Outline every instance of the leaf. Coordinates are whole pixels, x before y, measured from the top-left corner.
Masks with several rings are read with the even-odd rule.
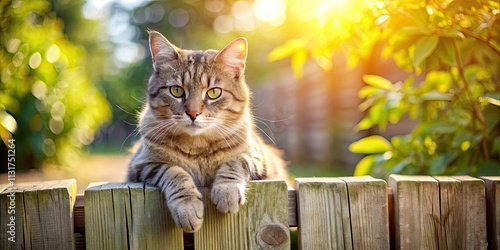
[[[443,154],[434,159],[430,162],[430,167],[429,172],[430,170],[430,175],[440,175],[444,174],[450,162],[456,158],[458,154],[455,152],[451,152],[449,153]]]
[[[416,44],[413,60],[413,64],[415,68],[416,68],[421,65],[422,62],[432,54],[437,47],[438,45],[439,40],[437,36],[425,36],[421,38],[420,38]]]
[[[452,95],[451,95],[447,93],[441,93],[437,91],[433,91],[426,93],[421,96],[421,100],[428,101],[452,101],[453,99]]]
[[[376,125],[375,124],[371,119],[370,117],[365,117],[356,125],[354,129],[357,131],[362,130],[366,130],[371,128]]]
[[[393,174],[397,174],[402,172],[406,167],[410,165],[410,162],[406,159],[403,160],[395,165],[390,169],[390,173]]]
[[[355,168],[354,174],[352,175],[357,176],[369,175],[371,172],[374,165],[374,163],[375,155],[369,155],[367,156],[366,156],[359,161]]]
[[[498,130],[500,118],[500,108],[499,106],[491,105],[487,105],[482,112],[483,112],[487,131],[490,133],[495,129],[497,129]]]
[[[500,162],[498,161],[490,160],[492,161],[488,161],[479,163],[478,168],[478,175],[481,176],[498,176],[500,173]]]
[[[268,60],[273,61],[275,61],[283,59],[287,57],[289,57],[297,51],[297,50],[305,48],[305,44],[304,40],[300,39],[291,39],[284,44],[277,47],[272,50],[268,55]]]
[[[461,31],[457,30],[447,30],[440,34],[441,37],[454,38],[458,38],[465,39],[465,37],[463,33]]]
[[[489,93],[485,95],[487,96],[479,97],[479,101],[483,103],[488,103],[496,106],[500,106],[500,93]]]
[[[498,137],[494,139],[493,143],[493,147],[492,152],[495,153],[500,153],[500,136],[496,136]]]
[[[425,132],[428,133],[443,134],[447,134],[454,133],[455,132],[457,128],[453,125],[445,122],[435,122],[431,124],[430,124],[424,128]]]
[[[389,141],[387,141],[384,137],[377,135],[373,135],[361,139],[352,143],[349,147],[349,150],[354,153],[367,154],[384,153],[392,149],[392,147]]]
[[[303,75],[303,67],[307,59],[307,52],[305,49],[301,49],[294,54],[292,55],[291,62],[294,74],[296,78],[301,78]]]
[[[367,98],[367,97],[372,95],[378,91],[378,89],[372,86],[363,86],[358,92],[358,97],[362,99]]]
[[[389,81],[389,80],[377,75],[363,75],[363,81],[367,84],[377,88],[383,89],[390,90],[393,88],[393,85],[391,81]]]
[[[455,53],[454,47],[453,40],[449,38],[443,38],[439,39],[439,44],[435,51],[438,57],[446,64],[450,66],[455,67],[457,66],[456,54]]]

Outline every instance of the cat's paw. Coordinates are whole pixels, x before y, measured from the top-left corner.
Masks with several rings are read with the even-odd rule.
[[[177,225],[182,228],[184,232],[192,233],[200,229],[203,222],[203,217],[204,205],[200,197],[194,196],[192,197],[184,197],[175,204],[171,204],[170,208],[172,216]]]
[[[221,183],[213,186],[211,192],[211,198],[213,202],[217,207],[217,210],[222,213],[236,213],[239,209],[240,204],[244,204],[245,200],[245,195],[244,190],[245,192],[244,184],[226,183]]]

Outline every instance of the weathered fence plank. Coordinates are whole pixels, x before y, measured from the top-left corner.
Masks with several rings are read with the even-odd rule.
[[[297,194],[299,237],[299,247],[305,249],[388,249],[390,245],[388,216],[387,186],[385,181],[366,176],[367,177],[323,178],[302,178],[296,179],[295,186]]]
[[[296,190],[288,188],[283,181],[256,181],[248,184],[247,201],[236,214],[220,214],[210,200],[210,189],[201,188],[205,205],[205,220],[201,230],[194,234],[183,234],[171,218],[163,196],[158,188],[140,183],[122,183],[92,184],[76,204],[76,181],[72,180],[35,183],[21,183],[14,186],[0,184],[0,225],[8,226],[0,235],[0,249],[74,249],[78,238],[80,248],[95,249],[218,249],[290,249],[289,227],[298,227],[299,248],[306,249],[500,249],[500,177],[483,177],[479,179],[466,176],[440,177],[390,175],[388,189],[384,181],[368,177],[314,178],[297,178],[295,184]],[[15,235],[15,243],[9,241],[10,231]],[[393,226],[394,236],[388,237]],[[9,212],[16,216],[12,221]],[[388,210],[393,210],[392,215],[388,216]]]
[[[486,191],[487,222],[487,224],[489,249],[500,249],[500,175],[495,177],[481,177],[485,183]]]
[[[347,191],[347,186],[345,182],[337,178],[297,178],[295,181],[295,187],[297,194],[298,228],[299,248],[304,249],[352,249],[352,243]]]
[[[485,193],[484,184],[482,180],[466,176],[457,176],[455,177],[434,177],[439,183],[440,205],[440,217],[441,235],[445,239],[439,243],[445,243],[439,247],[445,249],[487,249]]]
[[[248,185],[246,193],[246,202],[236,214],[222,214],[217,211],[216,207],[212,202],[210,198],[210,189],[202,189],[205,206],[204,221],[201,229],[194,234],[194,244],[196,249],[290,249],[290,239],[288,227],[288,195],[287,186],[284,181],[251,181]]]
[[[87,249],[183,249],[183,243],[182,230],[176,227],[174,222],[171,218],[167,208],[163,197],[157,188],[137,183],[111,183],[98,185],[92,184],[85,192],[85,229],[86,245]]]
[[[3,190],[0,195],[0,207],[7,208],[11,203],[10,197],[14,195],[14,207],[15,214],[10,215],[15,217],[15,242],[9,241],[7,233],[0,235],[0,249],[74,249],[73,208],[76,196],[76,180],[67,180],[17,184]],[[7,225],[11,218],[2,214],[0,220],[3,225]]]
[[[386,182],[382,180],[373,178],[369,177],[347,177],[339,178],[346,182],[349,200],[350,218],[352,234],[353,249],[389,249],[390,245],[388,211],[387,186]]]
[[[395,215],[395,237],[396,249],[400,249],[404,250],[409,249],[439,249],[439,242],[443,239],[441,235],[440,226],[439,189],[439,185],[437,180],[428,176],[413,176],[391,175],[389,178],[389,186],[393,189],[394,195]]]
[[[0,249],[20,249],[24,246],[29,247],[24,242],[24,229],[25,225],[23,189],[19,185],[15,186],[5,185],[0,188],[0,207],[2,212],[0,216],[0,226],[6,226],[7,230],[2,230],[0,237]]]

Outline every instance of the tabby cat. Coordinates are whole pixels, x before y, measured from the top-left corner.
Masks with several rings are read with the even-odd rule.
[[[202,196],[197,187],[211,187],[211,199],[220,213],[235,213],[245,201],[245,188],[248,180],[277,179],[285,179],[287,175],[280,151],[263,142],[256,131],[250,108],[250,93],[245,81],[244,72],[247,53],[247,41],[243,38],[236,39],[219,52],[214,50],[198,51],[179,49],[158,32],[149,30],[149,41],[154,71],[149,80],[147,88],[148,101],[141,114],[138,129],[141,136],[138,148],[129,165],[128,181],[148,183],[159,187],[165,196],[168,207],[177,225],[187,232],[194,232],[201,227],[203,219],[203,207]]]

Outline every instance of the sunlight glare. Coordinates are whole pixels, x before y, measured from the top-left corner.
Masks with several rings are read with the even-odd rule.
[[[269,23],[275,26],[282,25],[285,20],[285,13],[286,5],[284,0],[256,0],[254,4],[254,14],[256,18],[260,21]]]

